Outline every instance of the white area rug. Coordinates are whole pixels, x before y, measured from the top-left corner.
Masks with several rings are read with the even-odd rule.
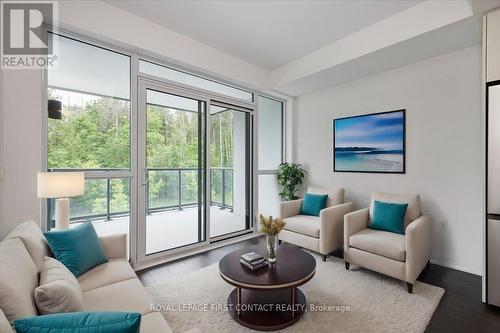
[[[312,280],[300,288],[306,296],[308,305],[327,305],[350,306],[350,311],[337,311],[315,312],[307,311],[297,323],[282,331],[289,332],[423,332],[428,324],[444,292],[444,289],[419,282],[414,285],[414,294],[407,294],[405,283],[352,265],[349,271],[345,270],[343,261],[334,257],[329,257],[327,262],[323,262],[315,255],[317,263],[316,273]],[[235,322],[226,311],[210,310],[211,304],[226,304],[228,295],[233,288],[220,278],[217,263],[192,273],[174,278],[158,285],[147,288],[158,306],[165,306],[161,311],[174,332],[248,332],[252,331]],[[200,311],[186,311],[188,306],[198,306]],[[206,306],[209,311],[203,311]]]

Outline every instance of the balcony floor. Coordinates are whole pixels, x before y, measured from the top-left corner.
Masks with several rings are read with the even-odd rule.
[[[182,211],[176,210],[157,212],[147,216],[146,223],[146,253],[149,254],[193,243],[197,242],[198,238],[198,212],[197,208],[184,208]],[[218,207],[212,206],[210,211],[211,217],[211,223],[210,236],[213,237],[245,229],[245,216],[231,211],[227,209],[222,210]],[[121,233],[128,233],[129,220],[128,216],[114,218],[110,221],[98,220],[92,222],[99,236]]]

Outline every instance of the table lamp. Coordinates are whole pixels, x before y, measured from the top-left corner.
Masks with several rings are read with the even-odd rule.
[[[38,198],[55,198],[55,230],[63,230],[69,228],[70,202],[68,197],[83,195],[85,191],[85,187],[84,172],[38,172]]]

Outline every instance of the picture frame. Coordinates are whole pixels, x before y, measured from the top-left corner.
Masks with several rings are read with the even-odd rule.
[[[333,119],[333,172],[367,173],[406,174],[406,109],[380,112]]]

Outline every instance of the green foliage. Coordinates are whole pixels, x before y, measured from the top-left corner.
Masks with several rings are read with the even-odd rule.
[[[130,163],[129,110],[129,102],[108,98],[100,98],[81,107],[71,106],[65,107],[63,120],[49,119],[48,124],[48,168],[128,168]]]
[[[210,145],[211,167],[233,167],[234,150],[233,147],[233,114],[230,110],[229,112],[221,112],[211,115],[211,140]]]
[[[101,97],[74,93],[71,100],[72,105],[63,105],[63,119],[48,119],[48,167],[52,169],[130,169],[130,102],[109,97]],[[198,133],[202,130],[198,113],[182,111],[155,105],[147,105],[146,157],[148,168],[197,168],[199,163],[199,146],[203,147]],[[211,116],[210,128],[212,133],[209,147],[212,167],[233,167],[234,150],[233,145],[233,112],[219,112]],[[151,170],[149,174],[149,202],[151,207],[172,206],[178,204],[178,171]],[[72,199],[72,215],[106,214],[106,180],[87,180],[85,196]],[[129,210],[129,179],[112,179],[110,182],[111,212],[123,212]],[[181,174],[182,182],[182,203],[195,203],[198,199],[198,179],[196,170],[183,170]],[[221,203],[222,179],[222,170],[213,170],[212,198]],[[66,92],[49,88],[48,94],[50,98],[60,99]],[[231,205],[232,187],[226,182],[226,203]]]
[[[278,193],[283,200],[292,200],[297,199],[296,193],[303,181],[305,175],[305,171],[300,164],[290,163],[281,163],[278,169],[277,180],[282,188],[282,192]]]

